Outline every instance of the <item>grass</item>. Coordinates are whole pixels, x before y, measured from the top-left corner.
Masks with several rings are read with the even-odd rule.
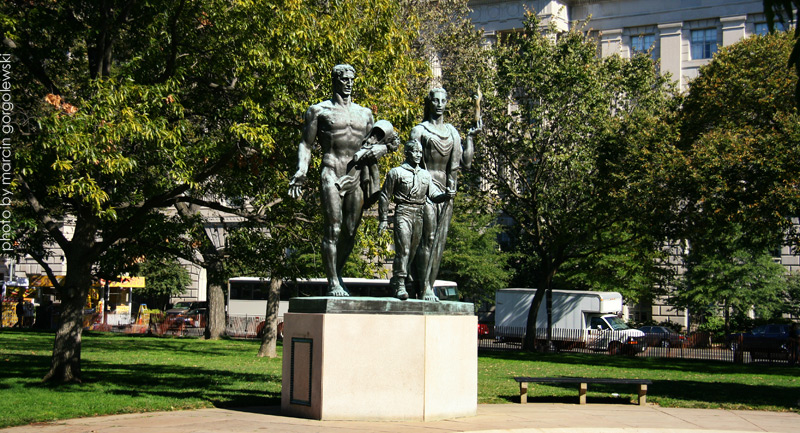
[[[86,332],[83,339],[82,362],[84,383],[60,386],[41,384],[40,379],[48,371],[54,334],[42,332],[2,329],[0,333],[0,428],[44,421],[98,415],[212,407],[268,406],[280,404],[281,359],[256,358],[259,341],[219,341],[122,335]],[[648,393],[648,402],[670,407],[748,409],[780,411],[797,410],[800,391],[800,369],[782,366],[740,365],[702,361],[610,357],[602,354],[533,354],[513,352],[480,354],[478,403],[506,403],[518,401],[518,386],[511,376],[571,376],[647,378],[653,381]],[[536,385],[529,390],[529,402],[577,402],[577,387],[573,385]],[[635,400],[634,387],[629,385],[591,385],[587,394],[589,402],[624,403]]]
[[[194,339],[162,338],[85,332],[82,347],[82,384],[58,386],[42,384],[39,379],[49,370],[54,334],[3,329],[0,333],[0,428],[43,421],[100,415],[213,407],[280,405],[281,359],[257,358],[259,343],[254,341],[210,341]]]
[[[481,353],[479,360],[479,403],[496,403],[519,402],[519,385],[510,377],[517,376],[557,376],[635,378],[650,379],[653,383],[648,388],[647,402],[666,407],[740,409],[800,412],[800,368],[759,364],[735,364],[722,362],[656,358],[635,358],[597,354],[542,354],[511,352]],[[578,397],[577,385],[567,384],[533,384],[529,386],[528,402],[554,402],[577,403]],[[635,402],[637,398],[634,385],[588,385],[587,402]]]

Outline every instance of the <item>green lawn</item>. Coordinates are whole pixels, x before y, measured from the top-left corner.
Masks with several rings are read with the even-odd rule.
[[[711,361],[701,361],[659,358],[635,358],[597,354],[535,354],[515,352],[481,353],[479,360],[479,403],[518,402],[519,385],[510,377],[517,376],[565,376],[651,379],[653,384],[648,387],[647,402],[667,407],[745,409],[780,411],[800,411],[800,368],[783,365],[753,364],[745,365]],[[528,402],[556,402],[578,403],[577,386],[568,384],[530,384]],[[588,385],[587,402],[634,402],[637,398],[634,385]],[[615,392],[621,397],[611,397]]]
[[[162,338],[85,332],[82,347],[83,384],[60,386],[43,385],[39,381],[49,369],[54,334],[5,330],[0,331],[0,428],[41,421],[98,415],[207,407],[280,405],[281,359],[257,358],[258,343],[253,341],[207,341],[199,339]]]
[[[83,384],[62,386],[42,385],[39,380],[48,370],[54,334],[4,329],[0,333],[0,428],[42,421],[97,415],[208,407],[280,405],[280,359],[257,358],[258,341],[214,341],[91,333],[83,333]],[[511,377],[517,375],[540,376],[580,376],[648,378],[654,381],[648,392],[648,402],[674,407],[757,409],[782,411],[797,410],[800,393],[800,368],[762,365],[746,365],[678,360],[638,359],[580,354],[523,354],[512,352],[481,354],[479,361],[479,403],[506,403],[517,401],[518,387]],[[572,385],[534,385],[529,392],[530,402],[577,402],[577,387]],[[635,399],[632,385],[589,386],[588,402],[626,403]]]

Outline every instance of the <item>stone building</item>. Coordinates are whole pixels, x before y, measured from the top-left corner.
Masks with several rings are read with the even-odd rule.
[[[522,17],[526,10],[537,11],[545,24],[553,21],[560,29],[567,29],[570,23],[589,21],[588,26],[600,39],[600,56],[617,54],[627,58],[632,52],[652,50],[654,58],[660,59],[661,72],[670,74],[684,88],[697,75],[699,68],[710,60],[717,47],[729,45],[749,35],[767,33],[767,27],[762,1],[700,0],[667,1],[649,0],[539,0],[535,1],[503,0],[472,0],[470,4],[474,24],[483,30],[487,40],[492,41],[501,33],[511,31],[522,27]]]

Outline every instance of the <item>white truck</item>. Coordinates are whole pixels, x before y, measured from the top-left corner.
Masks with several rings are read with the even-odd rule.
[[[643,340],[644,332],[630,328],[617,316],[622,310],[622,295],[616,292],[599,292],[568,290],[552,290],[552,341],[558,348],[585,347],[596,350],[608,350],[611,354],[622,353],[632,354],[643,351],[647,346]],[[530,305],[537,289],[527,288],[509,288],[496,291],[495,333],[498,338],[503,339],[521,338],[525,331]],[[540,306],[537,317],[537,340],[546,340],[548,323],[545,296]]]

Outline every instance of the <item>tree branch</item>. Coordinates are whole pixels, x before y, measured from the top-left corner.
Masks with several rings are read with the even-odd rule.
[[[47,210],[40,202],[26,181],[21,176],[17,175],[16,177],[19,183],[22,194],[35,213],[38,219],[63,251],[66,251],[69,244],[69,242],[60,229],[59,223],[49,214]]]
[[[226,206],[218,202],[205,200],[199,198],[184,196],[180,197],[176,197],[173,204],[183,203],[187,203],[223,212],[242,217],[256,223],[265,223],[269,221],[264,218],[265,214],[265,211],[282,202],[283,198],[279,198],[263,206],[261,206],[259,211],[251,211],[247,209]]]
[[[5,46],[13,51],[15,55],[20,61],[29,71],[34,78],[40,82],[43,86],[47,88],[49,92],[57,95],[61,95],[61,91],[57,85],[53,82],[46,72],[42,64],[36,62],[27,50],[21,49],[19,47],[13,40],[4,36],[3,43]]]
[[[114,226],[116,230],[104,234],[103,242],[99,242],[94,246],[99,251],[103,251],[112,245],[120,239],[129,237],[138,228],[137,221],[143,220],[145,215],[154,209],[167,207],[173,204],[176,198],[180,196],[191,188],[190,183],[184,183],[176,186],[172,189],[161,194],[150,198],[136,205],[132,205],[128,204],[118,207],[118,209],[134,209],[131,215],[125,220]],[[216,161],[194,176],[193,183],[201,183],[209,178],[218,172],[228,164],[238,152],[238,147],[234,146],[224,154]]]

